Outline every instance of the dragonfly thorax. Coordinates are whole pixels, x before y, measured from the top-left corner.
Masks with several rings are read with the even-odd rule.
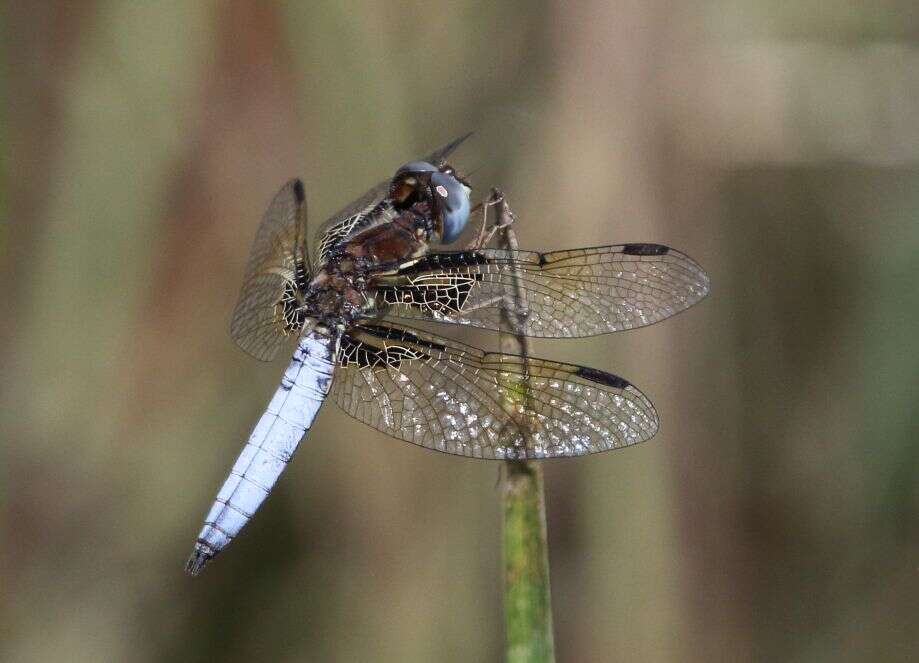
[[[370,279],[382,270],[396,269],[400,264],[426,253],[432,228],[428,215],[418,208],[420,204],[410,210],[406,210],[389,223],[372,226],[329,252],[328,258],[303,292],[303,316],[338,324],[346,324],[357,318],[371,316],[374,305],[373,290]]]
[[[303,316],[318,319],[334,325],[349,322],[362,314],[369,304],[364,281],[355,271],[322,270],[311,282],[303,296]]]

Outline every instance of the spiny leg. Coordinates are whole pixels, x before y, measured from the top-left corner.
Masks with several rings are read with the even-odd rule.
[[[504,193],[497,188],[492,188],[489,194],[478,207],[482,208],[482,219],[479,232],[475,240],[469,245],[468,249],[475,250],[482,248],[490,242],[496,233],[505,231],[513,224],[516,218],[507,203]],[[492,207],[498,207],[495,222],[489,227],[488,222],[488,210]]]
[[[508,205],[505,194],[499,188],[492,188],[489,194],[475,209],[482,208],[482,216],[480,229],[475,240],[469,244],[468,250],[477,250],[483,248],[499,233],[502,247],[516,251],[518,247],[515,234],[511,227],[517,218]],[[514,333],[522,338],[522,332],[525,327],[527,312],[525,293],[520,286],[519,274],[515,274],[514,282],[515,286],[513,294],[505,294],[480,302],[475,306],[465,310],[466,312],[480,308],[489,308],[500,302],[505,304],[500,308],[506,312],[515,312],[512,321],[506,319],[505,324],[512,322],[511,329],[515,330]],[[489,208],[497,208],[494,221],[490,226],[488,222]],[[524,351],[516,354],[525,354]]]

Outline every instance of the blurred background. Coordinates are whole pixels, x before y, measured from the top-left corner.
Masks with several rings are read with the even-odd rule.
[[[517,213],[520,246],[538,250],[634,241],[663,242],[693,255],[712,274],[713,294],[693,310],[652,328],[593,339],[536,342],[535,354],[591,365],[626,376],[654,399],[663,422],[657,439],[634,449],[545,465],[556,648],[559,661],[905,661],[919,649],[919,415],[919,5],[909,1],[491,2],[434,3],[56,2],[7,3],[2,11],[0,270],[6,312],[0,320],[3,541],[3,661],[490,661],[503,656],[498,465],[433,453],[381,436],[328,405],[271,498],[238,541],[197,580],[181,572],[206,510],[288,361],[260,365],[237,348],[226,332],[255,227],[271,196],[292,175],[305,179],[312,227],[393,169],[468,130],[479,132],[454,159],[480,189],[501,184]],[[495,347],[488,334],[467,338]]]

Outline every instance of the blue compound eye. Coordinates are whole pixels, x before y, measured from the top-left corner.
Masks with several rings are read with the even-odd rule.
[[[422,182],[418,181],[426,178],[438,170],[434,165],[423,161],[413,161],[405,164],[397,170],[390,183],[390,196],[397,205],[410,205],[420,192]],[[426,186],[426,180],[423,184]]]
[[[436,172],[438,169],[433,165],[427,162],[421,161],[413,161],[405,164],[396,171],[396,175],[400,175],[406,173],[425,173]]]
[[[439,171],[431,175],[431,188],[439,209],[441,218],[441,243],[449,243],[455,240],[462,232],[468,221],[470,210],[470,203],[467,189],[453,176]]]

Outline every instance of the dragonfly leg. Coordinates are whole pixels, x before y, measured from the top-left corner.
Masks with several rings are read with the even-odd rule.
[[[522,277],[516,268],[513,273],[514,279],[514,291],[511,297],[512,304],[502,309],[504,320],[504,326],[513,333],[513,338],[508,340],[508,345],[513,352],[525,357],[529,355],[529,343],[525,334],[526,324],[529,313],[526,290],[522,286]],[[501,247],[513,251],[519,250],[515,231],[512,226],[517,218],[508,205],[505,195],[499,189],[493,188],[489,197],[492,206],[497,206],[497,217],[486,240],[489,241],[495,234],[499,233]]]
[[[517,249],[516,237],[511,227],[517,218],[508,205],[505,194],[495,186],[479,206],[482,210],[482,220],[479,232],[475,241],[469,245],[468,249],[475,250],[485,247],[499,232],[502,244],[510,248]],[[465,310],[466,312],[480,308],[487,308],[501,302],[505,305],[500,308],[505,311],[515,311],[515,323],[512,328],[519,332],[524,328],[527,315],[527,309],[525,299],[525,293],[518,286],[519,275],[515,275],[515,290],[513,295],[506,294],[481,302],[474,307]],[[497,207],[494,221],[489,227],[488,220],[488,210]]]
[[[514,299],[512,296],[504,295],[499,295],[489,299],[484,300],[473,306],[463,307],[462,311],[465,315],[472,311],[483,309],[492,308],[501,303],[505,304],[505,306],[497,308],[505,308],[514,305]]]
[[[492,188],[489,194],[480,205],[482,212],[482,219],[479,232],[475,240],[468,247],[473,250],[479,249],[488,244],[499,231],[503,232],[513,224],[516,218],[507,204],[505,195],[500,189]],[[490,227],[488,221],[488,209],[497,206],[497,217]]]

